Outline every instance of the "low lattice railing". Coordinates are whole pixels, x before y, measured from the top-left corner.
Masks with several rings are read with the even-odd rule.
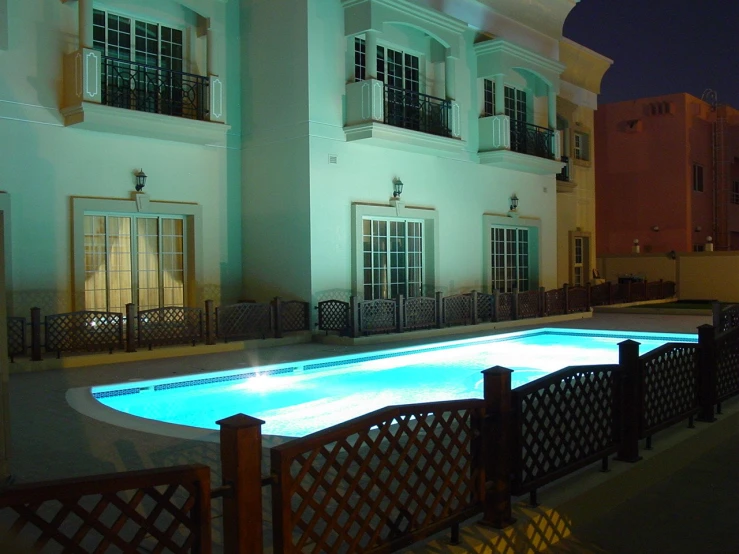
[[[331,331],[344,332],[351,327],[351,313],[350,304],[344,301],[331,299],[319,302],[317,306],[318,312],[318,329],[327,332]]]
[[[496,313],[496,321],[507,321],[515,318],[513,295],[516,293],[503,292],[498,295],[497,298],[498,303]]]
[[[589,292],[587,288],[583,287],[572,287],[568,289],[567,312],[570,313],[589,311]]]
[[[464,325],[468,325],[472,323],[472,296],[463,294],[459,294],[448,296],[443,298],[443,317],[444,325],[449,326]]]
[[[611,283],[606,282],[597,285],[591,286],[590,291],[590,306],[597,306],[606,305],[610,304],[610,297]]]
[[[517,318],[532,318],[540,316],[540,305],[541,295],[539,290],[532,290],[524,292],[518,294],[518,311]]]
[[[477,293],[477,317],[479,322],[491,322],[495,320],[495,298],[493,294]]]
[[[426,297],[410,297],[405,300],[404,307],[404,321],[403,325],[405,329],[411,330],[431,328],[435,326],[437,321],[437,316],[436,312],[437,306],[436,298]]]
[[[293,440],[272,448],[271,473],[278,477],[272,488],[274,547],[276,552],[389,552],[481,512],[481,452],[479,440],[484,400],[460,400],[385,408],[306,437]]]
[[[546,316],[557,315],[561,315],[566,313],[565,298],[564,289],[554,289],[544,293],[545,301],[545,307],[544,312]]]
[[[513,494],[521,494],[532,491],[562,476],[605,457],[618,450],[618,439],[615,426],[614,401],[616,394],[618,365],[597,365],[566,368],[536,380],[513,390],[513,410],[517,414],[514,428],[513,473]]]
[[[713,322],[716,328],[716,332],[720,334],[739,327],[739,304],[734,304],[721,308],[719,303],[719,313],[713,317],[718,320]]]
[[[651,300],[660,299],[665,297],[663,291],[663,281],[654,281],[652,282],[646,282],[646,296],[647,300]]]
[[[25,354],[27,346],[26,337],[26,319],[23,317],[7,317],[7,324],[8,355],[12,362],[15,356]]]
[[[642,438],[679,421],[697,414],[699,407],[698,345],[688,343],[668,343],[640,357],[642,384],[642,395],[644,406],[640,432]]]
[[[629,294],[627,302],[632,302],[643,301],[647,300],[647,283],[643,281],[629,283]]]
[[[381,299],[363,301],[358,303],[360,315],[360,331],[365,334],[394,332],[397,328],[397,304],[395,300]]]
[[[5,531],[14,536],[19,545],[43,554],[57,552],[91,553],[96,552],[167,552],[177,554],[208,553],[212,550],[210,518],[210,470],[204,464],[169,468],[138,471],[15,486],[0,491],[0,521],[9,525]]]
[[[309,303],[301,301],[282,301],[280,306],[281,324],[281,328],[283,332],[309,330]]]
[[[719,335],[716,339],[716,400],[720,402],[739,393],[739,326]]]
[[[62,352],[73,351],[111,351],[123,348],[123,319],[121,314],[117,313],[90,311],[80,311],[69,313],[50,315],[45,316],[45,348],[47,352],[56,352],[58,357]]]
[[[265,338],[272,331],[272,306],[267,303],[257,303],[245,302],[236,304],[218,307],[216,313],[217,336],[225,341],[258,337]]]
[[[203,318],[203,311],[198,308],[174,307],[165,307],[139,311],[137,318],[137,341],[139,346],[146,346],[150,349],[154,346],[165,345],[188,344],[194,345],[204,340]]]

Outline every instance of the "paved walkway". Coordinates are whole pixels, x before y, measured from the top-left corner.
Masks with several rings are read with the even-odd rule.
[[[120,428],[83,416],[68,405],[65,395],[69,388],[288,361],[338,355],[387,346],[359,347],[313,344],[304,344],[285,347],[194,356],[11,375],[10,386],[12,440],[11,469],[16,483],[198,462],[208,464],[213,470],[213,482],[220,482],[218,445],[214,442],[185,440]],[[579,487],[592,487],[588,480],[578,476],[579,486],[565,479],[559,485],[560,491],[541,492],[541,501],[546,504],[537,511],[527,510],[524,502],[516,508],[525,517],[547,522],[544,529],[536,532],[540,538],[527,546],[498,538],[492,540],[514,552],[542,552],[555,541],[554,552],[676,552],[715,553],[739,551],[737,531],[727,523],[739,520],[739,514],[732,500],[737,499],[739,458],[738,416],[731,427],[723,425],[721,439],[713,438],[716,447],[694,460],[667,480],[644,487],[626,498],[604,490],[616,500],[601,503],[608,509],[587,509],[590,517],[581,517],[577,502],[587,507],[594,499],[571,493]],[[698,325],[711,322],[709,317],[608,314],[597,314],[591,319],[582,319],[556,325],[562,327],[673,332],[694,332]],[[420,552],[483,552],[485,548],[447,549],[441,540],[413,550]],[[465,532],[491,544],[490,538],[473,527]],[[662,452],[659,438],[655,443],[655,453]],[[669,549],[678,541],[685,549]],[[213,433],[205,431],[202,438],[213,438]]]

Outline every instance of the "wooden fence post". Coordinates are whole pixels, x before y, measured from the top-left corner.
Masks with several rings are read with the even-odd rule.
[[[261,554],[263,550],[262,511],[262,483],[261,474],[262,440],[261,427],[264,421],[242,414],[238,414],[216,422],[220,427],[220,445],[223,486],[230,486],[230,492],[223,496],[223,518],[224,550],[225,554]]]
[[[442,328],[444,320],[444,306],[443,297],[441,292],[437,291],[435,294],[436,304],[436,328]]]
[[[283,338],[282,319],[282,303],[280,297],[274,297],[273,301],[274,319],[274,338]]]
[[[206,345],[212,345],[216,344],[215,327],[215,315],[214,300],[205,300],[205,333]]]
[[[350,296],[350,308],[352,331],[352,337],[357,337],[361,336],[360,324],[359,311],[359,302],[357,296]]]
[[[40,308],[34,306],[31,310],[31,315],[30,319],[31,325],[31,361],[42,361],[41,348],[41,313]]]
[[[471,301],[472,305],[471,308],[471,312],[472,324],[475,325],[479,323],[478,304],[478,292],[474,289],[471,294]]]
[[[634,463],[642,458],[639,454],[639,430],[642,407],[639,360],[639,343],[632,340],[627,340],[619,343],[619,377],[622,383],[616,387],[618,392],[613,412],[614,416],[614,428],[618,429],[620,444],[616,459],[622,461]]]
[[[400,293],[396,299],[396,315],[397,319],[396,324],[396,332],[402,333],[404,329],[403,323],[404,317],[404,308],[405,310],[404,296]]]
[[[493,317],[492,321],[496,322],[499,321],[499,317],[500,309],[499,310],[500,302],[500,291],[497,289],[493,289],[493,302],[492,317]]]
[[[721,314],[722,308],[720,302],[714,300],[712,303],[712,324],[714,328],[716,333],[721,333]]]
[[[519,292],[517,287],[513,287],[511,297],[511,320],[515,320],[519,319]]]
[[[511,469],[512,447],[512,427],[513,423],[512,410],[511,375],[513,370],[498,366],[481,371],[484,377],[483,387],[485,406],[485,415],[482,434],[482,461],[485,477],[485,491],[482,524],[499,529],[503,528],[515,522],[512,516],[511,495]]]
[[[711,422],[716,420],[714,413],[714,407],[717,402],[716,375],[717,370],[716,365],[716,348],[715,331],[712,325],[705,324],[698,327],[699,343],[700,348],[699,371],[699,397],[700,411],[698,415],[698,421]]]
[[[125,307],[126,319],[126,352],[136,352],[136,306],[132,303],[127,303]]]

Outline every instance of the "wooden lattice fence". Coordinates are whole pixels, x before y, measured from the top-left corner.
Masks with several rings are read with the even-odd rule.
[[[122,314],[116,313],[93,311],[79,311],[45,316],[45,351],[50,352],[56,352],[59,358],[61,352],[98,351],[123,349],[123,321]]]
[[[146,346],[150,349],[154,346],[184,344],[190,344],[194,345],[204,341],[204,327],[203,310],[196,308],[174,307],[165,307],[139,311],[137,319],[137,341],[139,346]]]

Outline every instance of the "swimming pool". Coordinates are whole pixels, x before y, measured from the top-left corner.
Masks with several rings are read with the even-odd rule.
[[[247,368],[180,377],[93,387],[89,392],[97,401],[114,410],[140,418],[204,429],[217,429],[216,421],[237,413],[243,413],[264,420],[263,434],[301,436],[390,405],[468,398],[482,398],[482,370],[498,365],[513,369],[512,384],[514,388],[564,367],[576,365],[618,363],[618,342],[628,339],[639,341],[641,355],[668,342],[697,342],[697,335],[568,330],[544,328],[532,331],[514,332],[481,338],[461,340],[347,356]]]

